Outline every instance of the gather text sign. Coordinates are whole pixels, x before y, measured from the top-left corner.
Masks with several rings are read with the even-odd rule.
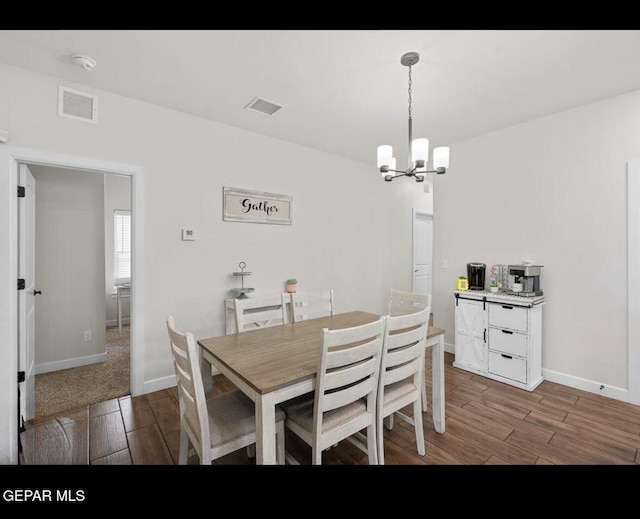
[[[224,187],[223,192],[223,220],[228,221],[290,225],[292,221],[292,199],[291,195],[286,195]]]

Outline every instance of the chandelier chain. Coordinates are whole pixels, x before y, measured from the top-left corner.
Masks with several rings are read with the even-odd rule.
[[[408,114],[410,120],[412,117],[412,68],[413,67],[409,66],[409,71],[408,92]]]

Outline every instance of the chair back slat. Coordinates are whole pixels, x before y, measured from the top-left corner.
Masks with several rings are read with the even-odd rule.
[[[431,306],[431,294],[421,294],[398,290],[390,289],[388,305],[388,314],[391,316],[397,316],[415,312]]]
[[[235,299],[235,309],[236,329],[238,333],[252,329],[258,328],[275,326],[284,324],[289,318],[284,316],[289,310],[283,296],[279,295],[261,297],[257,298]]]
[[[332,288],[328,290],[313,292],[297,292],[291,293],[291,305],[292,321],[297,322],[305,320],[329,316],[334,315],[334,293]]]

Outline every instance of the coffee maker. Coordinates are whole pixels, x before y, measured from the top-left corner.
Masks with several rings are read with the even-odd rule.
[[[509,280],[513,277],[514,283],[522,283],[522,291],[517,294],[521,296],[538,296],[543,295],[543,291],[541,289],[541,271],[542,265],[509,265],[508,270]]]
[[[467,263],[467,276],[469,284],[469,290],[484,290],[486,265],[483,263]]]

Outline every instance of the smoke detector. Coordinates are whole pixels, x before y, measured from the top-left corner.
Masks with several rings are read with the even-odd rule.
[[[86,55],[74,54],[72,57],[74,62],[77,66],[86,70],[91,70],[96,66],[96,61],[92,58]]]

